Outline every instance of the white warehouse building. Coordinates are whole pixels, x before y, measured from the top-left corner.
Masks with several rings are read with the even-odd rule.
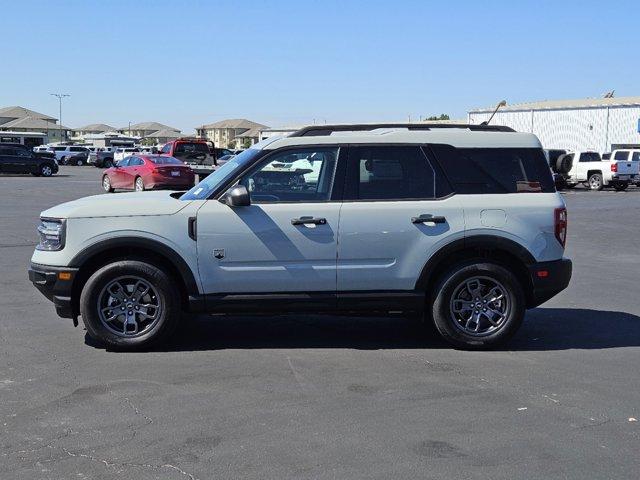
[[[492,119],[491,124],[508,126],[519,132],[531,132],[538,136],[544,148],[552,149],[583,150],[593,150],[601,152],[609,152],[617,148],[640,148],[640,96],[635,97],[603,98],[535,102],[510,105],[500,109]],[[479,124],[489,119],[495,108],[471,110],[468,114],[469,124]]]

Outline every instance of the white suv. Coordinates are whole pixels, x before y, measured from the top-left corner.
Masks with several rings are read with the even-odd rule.
[[[567,287],[571,276],[571,262],[563,257],[567,228],[566,208],[556,190],[538,138],[497,126],[451,126],[399,124],[307,127],[286,138],[272,138],[251,147],[222,166],[187,192],[145,192],[83,198],[43,211],[39,228],[41,240],[33,255],[29,275],[34,285],[53,301],[59,316],[76,319],[81,316],[90,336],[111,348],[136,349],[167,339],[181,320],[181,312],[239,313],[290,312],[416,312],[435,325],[444,338],[459,348],[489,348],[503,343],[518,330],[527,308],[535,307]],[[311,168],[287,168],[293,161],[312,164]]]

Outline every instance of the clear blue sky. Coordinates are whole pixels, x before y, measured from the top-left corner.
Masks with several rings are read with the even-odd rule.
[[[192,133],[194,126],[222,119],[243,117],[273,126],[313,122],[366,121],[392,121],[443,113],[462,119],[469,108],[491,105],[504,98],[510,103],[544,99],[593,97],[615,88],[617,96],[640,95],[640,1],[549,1],[332,1],[225,0],[221,1],[52,1],[0,0],[3,51],[0,66],[0,106],[22,105],[57,117],[58,104],[50,92],[72,93],[63,108],[63,124],[74,127],[102,121],[118,127],[130,122],[159,121]]]

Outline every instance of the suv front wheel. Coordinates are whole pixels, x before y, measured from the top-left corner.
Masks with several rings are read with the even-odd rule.
[[[82,291],[80,299],[80,309],[83,321],[90,336],[107,347],[119,350],[140,350],[163,341],[173,332],[181,315],[179,295],[172,280],[160,268],[142,261],[127,260],[114,262],[99,269],[88,279]]]
[[[521,325],[525,312],[525,297],[519,281],[509,270],[497,264],[479,260],[458,265],[447,272],[441,279],[434,293],[431,304],[431,313],[436,328],[443,338],[456,347],[466,349],[488,349],[501,345],[512,337]]]

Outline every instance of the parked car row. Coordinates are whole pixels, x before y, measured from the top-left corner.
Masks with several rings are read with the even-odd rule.
[[[611,187],[618,191],[626,190],[628,186],[634,184],[640,187],[640,150],[628,149],[619,149],[602,155],[595,151],[569,151],[556,149],[544,151],[553,173],[557,189],[573,188],[579,184],[583,184],[592,190],[601,190],[607,187]]]

